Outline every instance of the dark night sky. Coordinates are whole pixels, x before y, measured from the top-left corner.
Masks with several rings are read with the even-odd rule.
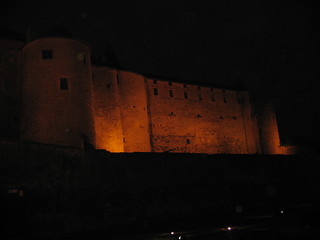
[[[5,7],[1,7],[0,27],[23,33],[30,27],[32,33],[36,34],[59,22],[75,36],[88,42],[92,47],[94,56],[98,57],[103,54],[108,45],[112,46],[123,69],[134,71],[139,73],[167,78],[209,83],[228,86],[233,86],[240,80],[244,83],[245,87],[256,96],[266,96],[272,100],[276,108],[281,133],[290,139],[301,138],[319,138],[320,129],[319,88],[317,69],[318,65],[318,17],[316,1],[302,1],[298,4],[293,1],[287,3],[280,1],[273,3],[269,1],[218,1],[148,0],[138,1],[130,0],[96,1],[65,1],[63,2],[53,1],[25,2],[11,1]]]

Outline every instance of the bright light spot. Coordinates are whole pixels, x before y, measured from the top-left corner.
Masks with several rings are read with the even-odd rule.
[[[172,235],[174,235],[174,232],[169,233]]]
[[[231,229],[231,227],[226,228],[230,231]]]
[[[282,210],[279,212],[282,214],[285,212]]]
[[[180,237],[179,235],[178,239],[182,239],[181,235]]]

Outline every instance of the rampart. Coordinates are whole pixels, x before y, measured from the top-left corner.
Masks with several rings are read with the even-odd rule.
[[[1,117],[1,138],[36,142],[85,149],[89,148],[104,149],[111,152],[167,152],[190,153],[229,154],[285,154],[293,152],[281,147],[276,118],[272,107],[264,104],[254,105],[247,92],[229,88],[220,88],[203,84],[195,84],[159,79],[149,78],[137,73],[100,66],[91,66],[90,47],[83,41],[66,37],[45,37],[28,42],[19,50],[19,44],[8,41],[1,51],[5,57],[5,61],[0,63]],[[13,61],[8,63],[8,59]]]

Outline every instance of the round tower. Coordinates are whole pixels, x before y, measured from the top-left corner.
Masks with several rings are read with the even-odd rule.
[[[256,103],[256,108],[255,110],[257,114],[258,125],[259,131],[260,141],[262,154],[279,154],[281,153],[280,146],[280,140],[275,112],[271,104],[267,103]]]
[[[94,133],[94,125],[92,109],[92,75],[90,57],[90,47],[85,43],[76,39],[61,37],[46,37],[31,41],[22,48],[21,67],[21,140],[81,148],[91,147],[95,144]]]

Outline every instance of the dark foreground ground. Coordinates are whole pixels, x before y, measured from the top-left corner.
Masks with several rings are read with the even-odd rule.
[[[91,151],[87,152],[59,147],[26,143],[2,142],[0,146],[1,167],[0,172],[0,239],[111,239],[115,240],[174,239],[311,239],[319,239],[320,174],[319,155],[299,155],[295,156],[237,155],[175,154],[147,153],[113,154],[103,151]]]

